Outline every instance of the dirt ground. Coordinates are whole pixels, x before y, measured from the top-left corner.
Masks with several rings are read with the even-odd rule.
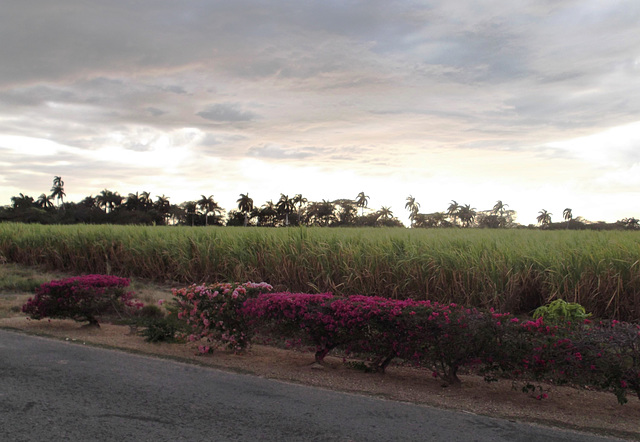
[[[193,363],[214,368],[245,373],[278,380],[361,394],[519,421],[532,422],[630,439],[640,440],[640,399],[630,396],[627,405],[619,405],[613,394],[565,387],[545,386],[549,397],[541,400],[515,390],[509,380],[488,384],[479,376],[461,376],[462,386],[457,388],[443,387],[441,382],[431,376],[429,371],[403,366],[390,366],[384,374],[370,374],[351,368],[340,358],[327,356],[327,365],[322,367],[313,363],[313,354],[254,344],[246,353],[238,355],[224,350],[216,350],[213,355],[195,356],[195,344],[153,344],[145,342],[143,337],[131,333],[130,327],[103,323],[100,328],[88,328],[69,320],[34,321],[21,316],[0,319],[0,327],[68,341],[80,345],[97,345]]]

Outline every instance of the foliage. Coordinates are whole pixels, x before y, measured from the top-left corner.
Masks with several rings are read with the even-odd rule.
[[[184,321],[179,320],[176,315],[170,315],[172,314],[166,316],[146,318],[138,323],[144,327],[139,334],[145,337],[145,341],[153,343],[164,342],[174,342],[178,341],[177,336],[182,333],[186,333],[187,329],[184,325]]]
[[[315,358],[318,363],[333,349],[370,356],[371,363],[358,362],[351,365],[366,372],[383,370],[392,358],[396,358],[430,368],[434,377],[439,377],[449,384],[459,384],[458,371],[464,367],[483,373],[489,382],[503,376],[524,384],[521,390],[539,399],[547,397],[542,386],[535,383],[568,384],[612,391],[621,403],[625,403],[628,390],[640,396],[640,325],[616,322],[594,324],[587,320],[571,324],[567,322],[546,324],[542,316],[534,321],[521,321],[509,314],[468,308],[454,304],[444,305],[428,301],[398,300],[361,296],[338,297],[328,293],[320,294],[288,293],[261,294],[243,303],[242,316],[251,318],[250,325],[279,339],[288,338],[297,345],[315,345]]]
[[[98,325],[97,317],[109,313],[121,313],[128,309],[134,309],[142,307],[141,303],[133,299],[133,293],[125,291],[129,284],[128,279],[107,275],[93,274],[52,281],[43,284],[37,289],[34,297],[29,299],[22,309],[23,312],[28,314],[33,319],[41,319],[46,317],[64,319],[72,319],[80,322],[87,321],[92,325]]]
[[[112,273],[124,276],[177,281],[186,284],[195,282],[260,280],[296,292],[331,292],[337,295],[359,294],[396,299],[400,297],[488,308],[525,315],[548,300],[558,298],[580,304],[596,317],[631,321],[640,316],[640,279],[637,255],[640,239],[633,231],[602,232],[562,230],[558,231],[441,229],[437,230],[360,228],[354,229],[291,228],[287,229],[248,228],[194,229],[187,227],[101,226],[52,226],[0,223],[0,252],[8,261],[78,274],[89,273]]]
[[[197,342],[206,339],[206,343],[223,343],[227,348],[239,351],[243,350],[249,345],[252,333],[244,316],[240,314],[240,310],[245,300],[260,293],[269,291],[273,288],[265,283],[256,283],[248,282],[243,284],[236,284],[224,283],[205,285],[192,285],[188,287],[173,290],[174,299],[177,305],[179,319],[184,319],[191,328],[191,333],[188,337],[188,341]],[[213,347],[209,345],[200,345],[198,350],[200,354],[212,353]]]
[[[539,307],[533,312],[533,319],[543,318],[548,323],[567,323],[565,322],[574,323],[579,322],[592,316],[592,314],[587,314],[585,309],[581,304],[568,302],[561,299],[557,299],[547,305]]]
[[[501,336],[501,345],[494,347],[491,351],[491,364],[486,365],[485,370],[498,369],[509,377],[528,381],[549,382],[555,384],[568,384],[579,387],[590,387],[612,391],[621,404],[625,403],[627,391],[631,391],[640,398],[640,325],[615,321],[594,323],[586,319],[578,326],[565,323],[547,325],[541,317],[534,321],[526,321],[518,325],[510,324]]]

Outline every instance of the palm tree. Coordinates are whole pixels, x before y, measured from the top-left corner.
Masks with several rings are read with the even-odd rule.
[[[184,212],[185,218],[185,222],[189,223],[188,222],[190,218],[191,221],[191,226],[193,227],[195,223],[195,217],[197,214],[197,202],[193,201],[186,201],[181,204],[181,206]]]
[[[200,208],[204,213],[205,217],[205,226],[208,226],[208,217],[209,213],[213,213],[217,207],[219,208],[218,204],[214,200],[212,194],[208,197],[201,195],[201,199],[197,203]]]
[[[36,202],[37,206],[44,209],[49,209],[54,207],[54,205],[52,201],[51,202],[51,197],[43,193],[39,196],[39,197]]]
[[[473,222],[475,218],[477,213],[475,208],[471,208],[469,204],[465,204],[464,206],[459,206],[457,213],[458,217],[465,227],[469,227],[472,222]]]
[[[96,201],[99,207],[104,207],[105,212],[109,213],[122,204],[123,197],[116,192],[105,189],[96,197]]]
[[[455,225],[456,223],[457,213],[460,206],[458,204],[455,200],[452,200],[451,203],[448,208],[447,211],[448,216],[452,219],[452,224]]]
[[[171,204],[169,201],[169,197],[167,197],[163,194],[162,196],[158,196],[154,205],[155,209],[160,213],[164,221],[170,216],[171,208]]]
[[[563,211],[563,217],[567,222],[567,229],[569,229],[569,224],[573,217],[572,214],[572,209],[570,208],[565,208]]]
[[[64,183],[60,176],[55,176],[53,182],[53,186],[51,189],[51,198],[58,199],[59,203],[59,207],[63,205],[63,200],[66,195],[64,191]]]
[[[26,209],[33,206],[34,198],[30,196],[21,193],[17,196],[11,197],[12,205],[14,209]]]
[[[384,219],[390,219],[393,217],[393,213],[389,207],[383,206],[382,206],[380,210],[378,212],[380,217]]]
[[[364,208],[367,207],[369,198],[364,192],[360,192],[357,196],[355,202],[356,206],[361,208],[361,216],[363,216]]]
[[[270,226],[274,226],[274,219],[277,213],[275,206],[272,200],[267,201],[261,208],[259,212],[258,222],[263,225]]]
[[[124,203],[124,205],[127,210],[134,211],[138,210],[141,206],[141,202],[140,197],[138,192],[134,193],[136,194],[130,193],[129,193]]]
[[[548,226],[551,222],[551,217],[552,213],[547,212],[547,210],[543,209],[539,211],[539,215],[536,218],[538,222],[543,228]]]
[[[405,208],[409,210],[410,212],[409,218],[411,222],[411,224],[412,228],[419,209],[421,205],[415,201],[415,198],[410,195],[407,199],[407,203],[405,204]]]
[[[502,217],[504,213],[506,207],[510,206],[507,204],[505,204],[500,200],[499,199],[493,207],[491,213],[494,215],[500,215],[500,217]]]
[[[153,207],[153,202],[149,192],[145,191],[143,191],[140,195],[139,197],[140,203],[142,210],[147,211]]]
[[[248,214],[252,211],[254,207],[253,203],[253,199],[249,198],[248,194],[240,194],[240,198],[236,201],[238,204],[238,208],[240,212],[244,214],[244,227],[248,226]]]
[[[281,194],[281,196],[275,207],[278,213],[285,216],[285,226],[289,226],[289,214],[293,211],[295,207],[293,201],[287,195]]]
[[[631,229],[637,229],[640,224],[639,220],[633,217],[629,218],[626,218],[622,220],[626,228]]]
[[[336,225],[342,226],[346,226],[353,225],[355,220],[357,216],[357,210],[355,206],[355,201],[348,199],[339,199],[332,202],[336,210]]]
[[[297,213],[298,217],[298,224],[300,224],[302,207],[304,204],[305,206],[308,201],[306,197],[305,199],[301,194],[296,194],[293,200],[294,205],[297,205],[298,207]]]
[[[97,203],[97,198],[96,198],[91,195],[86,197],[78,204],[88,208],[92,208],[96,207]]]

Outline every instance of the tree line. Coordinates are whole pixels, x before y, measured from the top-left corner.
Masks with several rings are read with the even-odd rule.
[[[354,199],[346,198],[333,200],[311,201],[299,194],[291,197],[282,193],[276,201],[270,200],[261,205],[256,205],[248,193],[238,195],[237,206],[228,212],[216,202],[213,195],[202,195],[199,199],[172,204],[167,196],[161,195],[153,198],[149,192],[130,193],[126,196],[104,188],[97,196],[89,195],[78,203],[65,201],[64,182],[60,176],[55,176],[50,193],[43,193],[37,198],[22,193],[11,198],[11,205],[0,207],[0,221],[52,224],[116,224],[214,226],[256,226],[271,227],[286,226],[359,227],[405,227],[389,207],[384,206],[376,211],[368,207],[369,196],[361,191]],[[449,227],[508,228],[525,227],[515,222],[517,213],[499,199],[491,209],[478,210],[469,204],[459,204],[454,199],[442,212],[420,213],[420,205],[412,195],[406,198],[405,208],[412,228],[444,228]],[[526,226],[531,228],[556,229],[639,229],[639,221],[634,218],[626,218],[615,223],[591,223],[579,217],[574,219],[571,208],[563,210],[563,222],[552,222],[551,213],[544,209],[539,212],[536,225]]]

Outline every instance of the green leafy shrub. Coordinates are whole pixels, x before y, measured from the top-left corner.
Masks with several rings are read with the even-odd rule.
[[[585,307],[577,303],[566,302],[562,299],[558,299],[545,306],[538,307],[533,313],[533,319],[543,318],[546,323],[568,323],[566,322],[578,323],[592,316],[590,313],[586,313]]]
[[[143,323],[144,328],[141,330],[140,334],[145,337],[145,341],[153,343],[166,342],[177,342],[178,340],[177,335],[186,331],[186,324],[178,319],[176,315],[171,315],[160,317],[154,317],[148,318]]]

